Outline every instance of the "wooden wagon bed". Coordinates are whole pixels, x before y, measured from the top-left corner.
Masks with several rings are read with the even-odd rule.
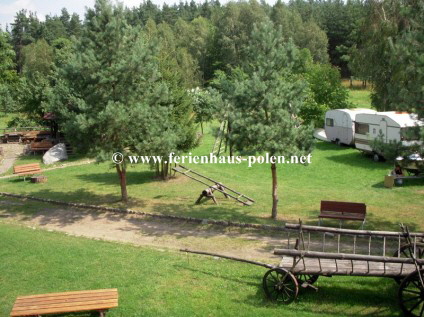
[[[294,274],[308,274],[328,276],[337,275],[364,276],[387,277],[403,277],[415,271],[416,269],[415,265],[410,263],[405,264],[399,263],[386,263],[352,260],[336,260],[312,258],[305,258],[299,262],[293,267],[296,257],[285,256],[280,263],[279,267],[289,270]]]

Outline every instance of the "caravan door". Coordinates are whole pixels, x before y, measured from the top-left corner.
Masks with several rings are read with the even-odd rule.
[[[380,132],[384,135],[383,140],[386,144],[387,142],[387,121],[384,119],[383,118],[380,122],[380,126],[379,128]]]
[[[344,113],[343,112],[342,121],[342,125],[341,123],[342,129],[340,137],[340,141],[345,144],[350,144],[352,140],[349,137],[349,133],[352,134],[352,126],[349,125],[349,119],[348,114]]]

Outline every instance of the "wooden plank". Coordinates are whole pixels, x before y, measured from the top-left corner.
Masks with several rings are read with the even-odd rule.
[[[356,235],[370,236],[393,237],[397,237],[401,236],[401,237],[405,234],[401,232],[381,231],[359,230],[325,227],[305,225],[302,224],[302,231],[319,232],[323,232],[339,234]],[[286,229],[298,230],[300,226],[299,224],[294,224],[286,223],[285,226]],[[416,233],[410,233],[410,237],[424,237],[424,233],[420,233],[414,232]]]
[[[49,303],[45,304],[29,305],[25,307],[24,306],[20,307],[14,307],[12,311],[17,313],[18,312],[26,311],[31,310],[36,310],[55,309],[58,311],[64,309],[66,309],[73,306],[96,305],[116,305],[118,302],[118,298],[113,298],[115,299],[105,299],[103,300],[99,299],[92,301],[84,301],[84,300],[72,302],[65,302],[49,304]]]
[[[349,260],[367,261],[376,262],[396,263],[413,264],[414,260],[411,258],[389,257],[365,255],[354,254],[336,253],[323,252],[307,251],[302,251],[290,249],[275,249],[274,252],[275,255],[283,255],[295,257],[304,257],[325,259]],[[424,264],[424,259],[416,259],[418,264]]]
[[[34,298],[48,296],[53,295],[51,296],[64,295],[83,294],[101,293],[106,292],[117,292],[119,291],[115,288],[113,289],[103,289],[95,290],[75,291],[64,292],[54,293],[50,293],[33,295],[23,296],[19,296],[18,299],[25,298]]]
[[[405,276],[416,270],[415,266],[412,264],[391,263],[387,264],[383,263],[362,261],[342,260],[333,261],[335,260],[322,259],[318,262],[319,259],[311,258],[304,258],[304,261],[300,262],[293,268],[293,257],[284,257],[279,266],[287,269],[294,273],[301,274],[335,275],[373,276],[384,277],[394,277]]]
[[[36,315],[51,314],[55,313],[59,314],[60,313],[77,312],[90,311],[96,311],[109,309],[113,308],[118,307],[118,302],[114,303],[97,305],[85,305],[70,307],[65,307],[59,311],[60,310],[54,309],[50,309],[32,310],[17,312],[13,312],[11,313],[11,317],[27,316]]]
[[[89,301],[99,299],[114,299],[118,298],[117,293],[111,293],[92,294],[88,295],[86,294],[78,295],[76,294],[68,296],[59,296],[57,297],[49,296],[38,298],[31,298],[17,299],[15,303],[16,307],[35,304],[42,303],[58,303],[66,301],[68,302],[73,301],[78,301],[82,299]]]

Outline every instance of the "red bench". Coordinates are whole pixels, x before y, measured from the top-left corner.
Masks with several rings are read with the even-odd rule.
[[[362,203],[344,202],[332,201],[321,201],[321,205],[319,217],[319,225],[321,225],[322,218],[336,219],[340,221],[340,228],[343,220],[349,220],[360,221],[362,222],[361,227],[362,229],[364,227],[366,218],[366,204]]]

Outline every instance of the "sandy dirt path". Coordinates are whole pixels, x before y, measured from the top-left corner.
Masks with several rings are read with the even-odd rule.
[[[58,231],[77,236],[128,243],[141,246],[148,246],[163,249],[178,249],[185,248],[220,253],[248,259],[262,260],[267,263],[274,264],[279,264],[279,257],[274,256],[272,252],[275,247],[282,247],[286,240],[287,235],[281,232],[263,232],[256,229],[249,229],[196,224],[173,220],[155,219],[150,217],[135,215],[126,215],[106,212],[102,213],[90,210],[67,208],[54,206],[47,204],[37,204],[33,213],[25,213],[15,212],[21,205],[25,206],[25,202],[18,200],[1,198],[0,203],[0,222],[7,223],[16,223],[45,230]]]

